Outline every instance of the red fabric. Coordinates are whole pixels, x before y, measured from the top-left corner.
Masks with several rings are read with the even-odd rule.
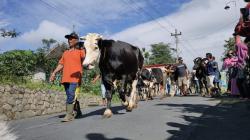
[[[236,35],[239,35],[245,37],[249,37],[250,35],[250,22],[244,22],[242,16],[241,17],[234,30]],[[244,7],[247,8],[249,9],[250,7],[250,3],[249,3]]]
[[[245,8],[250,8],[250,3],[248,3]]]

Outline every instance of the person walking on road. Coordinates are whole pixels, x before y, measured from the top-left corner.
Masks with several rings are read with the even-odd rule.
[[[219,93],[221,92],[220,83],[221,76],[220,73],[219,69],[218,64],[215,60],[215,59],[214,55],[212,58],[213,58],[215,69],[214,67],[215,71],[215,77],[213,82],[216,89]]]
[[[61,82],[64,86],[67,98],[66,101],[66,115],[63,119],[62,122],[66,122],[74,120],[73,110],[74,108],[75,96],[75,92],[77,87],[81,81],[83,67],[82,69],[82,63],[85,57],[85,51],[77,48],[79,44],[79,39],[78,35],[74,32],[64,37],[68,39],[69,49],[70,50],[66,50],[59,61],[58,65],[51,75],[50,79],[51,83],[55,78],[56,73],[62,70],[62,78]]]
[[[212,95],[213,93],[212,94],[214,87],[214,80],[216,72],[216,67],[217,69],[216,63],[214,63],[213,57],[211,53],[206,53],[206,57],[208,61],[206,65],[207,76],[206,77],[208,92],[209,97],[210,97],[214,96]]]
[[[183,96],[186,96],[187,92],[186,94],[187,90],[187,86],[188,72],[187,67],[185,63],[183,63],[183,61],[182,57],[179,57],[178,59],[178,63],[176,67],[175,74],[177,79],[177,83],[179,88],[181,92],[182,97]]]

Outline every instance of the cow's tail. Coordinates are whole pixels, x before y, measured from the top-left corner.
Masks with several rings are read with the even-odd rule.
[[[138,69],[136,79],[138,79],[140,77],[143,65],[144,61],[144,58],[139,48],[138,49]]]
[[[139,48],[138,49],[138,69],[141,70],[142,70],[143,65],[144,61],[144,58]]]

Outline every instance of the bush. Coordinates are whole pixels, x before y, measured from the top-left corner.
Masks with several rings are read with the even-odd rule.
[[[11,51],[5,52],[2,54],[0,54],[0,75],[1,79],[0,80],[2,81],[6,80],[7,81],[11,81],[15,82],[20,81],[22,82],[26,80],[27,76],[28,76],[34,72],[35,67],[34,67],[36,63],[36,58],[33,52],[28,50],[15,50]]]

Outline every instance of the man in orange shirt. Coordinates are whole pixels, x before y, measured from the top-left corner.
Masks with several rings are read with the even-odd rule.
[[[62,121],[65,122],[72,121],[74,118],[73,112],[75,97],[75,92],[77,87],[81,81],[82,73],[82,63],[85,57],[85,52],[82,50],[77,48],[79,44],[79,39],[78,35],[74,32],[64,37],[68,39],[68,43],[70,48],[64,52],[60,60],[58,65],[51,75],[50,80],[52,82],[55,78],[56,73],[62,70],[63,74],[62,75],[62,80],[61,82],[64,86],[67,97],[66,104],[66,115]]]

